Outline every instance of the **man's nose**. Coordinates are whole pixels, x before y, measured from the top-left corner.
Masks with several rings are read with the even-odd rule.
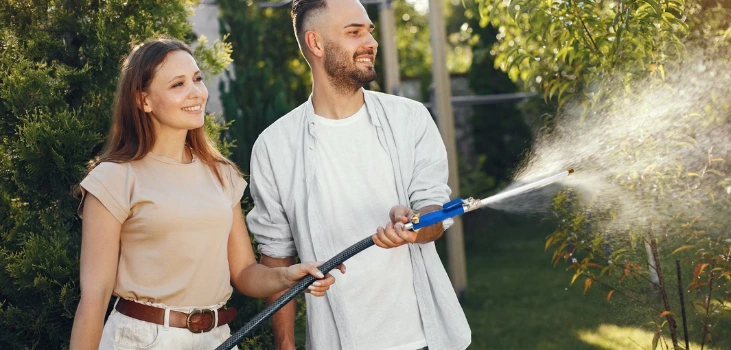
[[[375,50],[378,46],[378,42],[377,41],[374,37],[372,33],[368,33],[370,34],[367,36],[368,39],[365,45],[364,46],[371,48]]]

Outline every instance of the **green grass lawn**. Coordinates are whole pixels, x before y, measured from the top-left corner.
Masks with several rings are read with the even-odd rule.
[[[616,293],[608,303],[606,299],[608,288],[596,284],[583,295],[583,279],[579,279],[573,286],[568,286],[573,273],[566,271],[567,263],[561,262],[554,268],[550,261],[552,252],[544,252],[544,239],[553,230],[549,223],[540,224],[522,217],[508,216],[493,212],[474,213],[477,217],[466,223],[465,241],[468,278],[468,286],[463,306],[472,330],[472,349],[650,349],[654,332],[652,321],[657,314]],[[711,343],[713,349],[731,349],[731,327],[727,320],[716,328],[720,336],[719,343]],[[691,349],[700,349],[700,327],[690,330]],[[446,261],[444,241],[438,243],[441,256]],[[684,346],[680,322],[678,330],[680,343]],[[668,331],[667,344],[672,347]],[[661,343],[656,349],[667,348]],[[648,294],[653,290],[648,285]],[[677,288],[674,282],[671,288]],[[654,298],[661,304],[660,298]]]

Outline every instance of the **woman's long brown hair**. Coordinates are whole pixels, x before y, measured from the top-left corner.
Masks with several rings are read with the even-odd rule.
[[[91,169],[102,162],[123,163],[141,159],[151,150],[155,143],[155,134],[151,116],[142,109],[142,92],[148,88],[152,81],[157,68],[165,59],[170,52],[181,50],[193,55],[191,49],[184,43],[175,39],[165,38],[160,38],[145,42],[134,47],[123,63],[116,93],[113,110],[113,119],[106,145],[99,156],[92,165]],[[219,152],[203,127],[188,131],[185,143],[199,159],[210,167],[221,184],[225,187],[225,183],[222,178],[219,165],[223,164],[232,166],[240,174],[238,167]]]

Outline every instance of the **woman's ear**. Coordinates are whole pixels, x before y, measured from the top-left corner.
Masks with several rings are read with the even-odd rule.
[[[138,92],[136,95],[136,101],[137,107],[147,113],[151,113],[152,111],[152,107],[148,97],[148,94],[145,92]]]
[[[323,57],[324,53],[324,42],[321,37],[317,32],[313,31],[307,31],[305,34],[305,42],[308,48],[312,54],[318,57]]]

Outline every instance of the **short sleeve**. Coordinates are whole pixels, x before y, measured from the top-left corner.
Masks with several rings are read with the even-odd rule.
[[[132,184],[134,176],[131,168],[128,163],[120,163],[102,162],[97,166],[84,178],[80,184],[82,197],[78,210],[78,214],[83,220],[83,207],[87,192],[93,194],[117,220],[122,223],[129,217],[131,206],[130,201],[132,188]]]
[[[228,174],[228,178],[230,179],[230,183],[227,189],[230,194],[231,198],[231,208],[232,208],[239,204],[243,196],[245,190],[247,186],[247,182],[243,178],[241,174],[232,166],[228,164],[227,168]]]

